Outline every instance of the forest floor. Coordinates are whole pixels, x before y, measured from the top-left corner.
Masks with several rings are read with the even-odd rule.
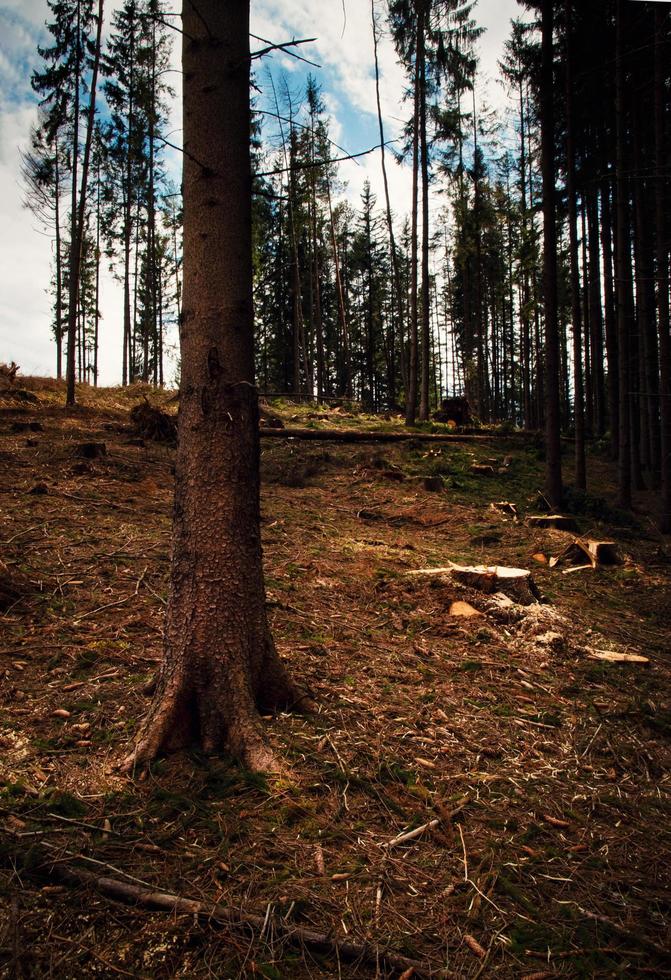
[[[423,964],[417,975],[512,978],[671,976],[671,588],[671,542],[657,535],[640,499],[633,519],[614,507],[613,468],[604,454],[590,457],[589,480],[597,495],[571,495],[581,532],[618,543],[622,564],[568,574],[537,559],[560,553],[574,535],[527,527],[523,516],[538,512],[543,463],[537,441],[493,433],[490,439],[451,445],[415,441],[379,446],[263,439],[263,539],[269,610],[280,652],[316,695],[320,710],[313,716],[283,715],[264,721],[274,749],[288,764],[288,775],[265,780],[224,759],[181,754],[160,761],[142,783],[123,775],[117,767],[149,702],[142,692],[159,663],[169,557],[173,448],[136,438],[127,414],[144,389],[83,391],[81,408],[65,412],[57,382],[21,379],[36,402],[0,401],[0,558],[12,583],[0,615],[0,975],[18,977],[231,977],[302,978],[400,976],[399,968],[345,961],[292,942],[291,929],[300,925],[395,952]],[[68,866],[266,918],[262,935],[177,913],[166,914],[113,902],[94,887],[64,886],[53,870]],[[546,602],[505,615],[488,597],[439,578],[406,574],[450,561],[529,567]],[[376,427],[345,411],[274,405],[287,425]],[[645,655],[650,664],[599,662],[585,648]],[[107,454],[91,460],[77,455],[81,442],[104,442]],[[454,600],[465,600],[481,613],[466,619],[449,614]],[[502,499],[517,504],[520,521],[489,507]],[[389,848],[395,836],[434,821],[418,836]],[[442,475],[445,489],[430,493],[420,477]],[[470,472],[474,462],[494,467],[491,474]]]

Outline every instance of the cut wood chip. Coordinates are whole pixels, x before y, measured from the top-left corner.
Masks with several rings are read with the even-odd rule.
[[[463,601],[455,601],[450,605],[449,613],[451,616],[468,618],[475,617],[481,617],[483,614],[468,603]]]
[[[621,653],[614,651],[602,651],[593,649],[588,647],[588,654],[591,659],[608,662],[617,663],[650,664],[649,658],[641,655]]]

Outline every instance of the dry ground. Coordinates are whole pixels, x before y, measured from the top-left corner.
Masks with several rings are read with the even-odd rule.
[[[543,463],[534,441],[507,440],[439,447],[416,443],[377,447],[263,440],[263,530],[269,606],[281,652],[319,698],[315,717],[282,716],[266,720],[269,738],[290,767],[290,776],[268,781],[247,773],[225,758],[172,757],[157,764],[146,782],[132,782],[116,769],[147,703],[142,691],[161,656],[161,625],[167,587],[173,450],[157,443],[140,444],[128,427],[128,410],[142,391],[85,393],[82,408],[65,413],[56,382],[31,382],[38,403],[3,402],[0,414],[0,555],[18,591],[0,614],[0,975],[20,977],[372,977],[399,975],[294,946],[276,935],[274,923],[302,925],[377,944],[453,977],[671,977],[669,788],[671,548],[641,515],[633,523],[609,504],[610,466],[596,455],[589,474],[601,497],[573,498],[582,530],[617,539],[626,562],[615,568],[564,575],[532,560],[562,550],[565,534],[532,530],[488,509],[491,500],[514,500],[522,513],[536,510]],[[452,599],[465,599],[486,610],[482,598],[450,584],[405,576],[413,568],[444,565],[448,559],[529,567],[560,621],[549,639],[491,614],[461,620],[448,615]],[[48,869],[60,862],[268,917],[263,936],[116,904],[95,891],[55,885]],[[651,666],[603,664],[588,658],[575,644],[646,654]],[[280,405],[303,425],[374,424]],[[506,459],[505,473],[474,477],[470,463]],[[433,819],[439,824],[391,850],[384,842]],[[85,441],[105,442],[106,456],[82,460],[75,447]],[[428,493],[416,476],[442,474],[446,490]]]

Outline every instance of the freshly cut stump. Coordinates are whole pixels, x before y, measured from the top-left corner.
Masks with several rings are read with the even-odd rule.
[[[499,566],[462,566],[451,562],[447,567],[415,570],[406,574],[413,576],[425,576],[446,577],[486,594],[501,593],[508,596],[521,605],[530,605],[539,601],[540,594],[529,570]]]

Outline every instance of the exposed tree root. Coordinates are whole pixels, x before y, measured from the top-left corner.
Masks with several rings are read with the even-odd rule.
[[[314,712],[316,705],[310,695],[300,689],[291,679],[275,650],[274,644],[268,632],[268,650],[261,675],[257,680],[258,691],[250,692],[244,678],[237,670],[232,672],[224,691],[216,682],[203,689],[181,670],[167,677],[163,669],[152,684],[154,699],[137,737],[134,747],[122,764],[122,770],[129,773],[142,772],[161,755],[197,745],[207,755],[223,750],[236,758],[248,769],[259,772],[280,772],[283,767],[270,748],[262,726],[259,711],[295,710],[305,714]]]

